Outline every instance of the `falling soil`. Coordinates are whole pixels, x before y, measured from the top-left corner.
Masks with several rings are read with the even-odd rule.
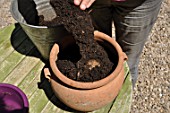
[[[109,60],[107,53],[103,47],[94,40],[94,28],[92,24],[91,18],[88,12],[80,10],[79,7],[78,7],[73,4],[68,2],[68,0],[51,0],[50,3],[54,9],[56,13],[57,17],[50,21],[45,21],[43,20],[43,16],[40,16],[40,20],[39,24],[41,25],[45,25],[51,27],[63,24],[65,28],[69,33],[71,33],[74,38],[75,42],[71,46],[67,47],[64,51],[60,51],[59,56],[59,60],[56,62],[59,69],[63,74],[72,79],[78,81],[90,82],[99,80],[105,77],[113,71],[113,67],[115,67],[115,64]]]

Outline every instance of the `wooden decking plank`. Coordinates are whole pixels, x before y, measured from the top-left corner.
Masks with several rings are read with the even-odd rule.
[[[10,75],[10,71],[11,73],[12,71],[15,67],[16,66],[23,60],[24,56],[20,56],[18,57],[18,52],[15,52],[11,55],[4,61],[0,64],[0,73],[1,71],[0,82],[1,82],[6,78],[9,73]],[[15,56],[17,56],[15,59],[11,59]]]
[[[131,111],[129,111],[130,109],[132,97],[132,87],[129,86],[132,86],[131,80],[131,76],[129,73],[125,81],[119,94],[117,97],[115,102],[110,111],[112,113],[116,112],[117,113],[128,113]]]
[[[50,83],[46,80],[48,79],[45,80],[44,79],[39,87],[42,88],[44,91],[43,95],[48,98],[48,102],[47,100],[46,104],[43,104],[43,108],[37,112],[41,113],[39,112],[44,113],[48,113],[45,111],[48,111],[50,113],[55,113],[53,112],[58,113],[60,113],[56,111],[60,111],[60,108],[59,108],[52,103],[52,101],[56,101],[56,97],[54,95],[53,91],[52,91]],[[31,98],[36,95],[35,94],[31,95],[30,99]],[[44,87],[46,89],[43,89]],[[37,92],[36,90],[35,92]]]
[[[32,98],[31,97],[35,91],[36,93],[36,91],[41,89],[38,88],[38,84],[36,84],[40,82],[40,76],[36,75],[32,82],[31,83],[27,85],[28,86],[23,89],[23,90],[26,94],[28,98]]]
[[[33,68],[22,81],[22,82],[19,83],[18,87],[23,90],[27,89],[26,88],[32,84],[33,84],[33,81],[37,78],[35,77],[40,77],[41,71],[44,65],[45,64],[41,62],[43,61],[39,61],[37,65],[34,67]]]
[[[38,87],[37,83],[39,82],[39,77],[37,75],[36,78],[32,81],[30,85],[24,89],[23,90],[29,99],[31,98],[34,93],[38,90],[40,90]]]
[[[10,25],[12,26],[5,27],[4,29],[0,30],[0,63],[10,54],[14,51],[14,48],[12,47],[10,38],[12,34],[14,27],[15,29],[14,25]],[[19,42],[19,40],[14,41],[17,42]],[[16,39],[18,39],[17,37]]]
[[[15,50],[11,44],[11,41],[7,40],[7,41],[3,43],[3,46],[0,46],[0,64],[4,59],[5,61],[6,56],[7,57]],[[26,36],[21,39],[17,38],[12,41],[15,41],[15,46],[18,47],[27,37]]]
[[[4,59],[5,61],[5,58],[11,54],[14,50],[14,49],[11,45],[9,40],[8,42],[4,43],[3,46],[0,47],[0,64]]]
[[[49,113],[47,112],[52,113],[57,113],[61,110],[55,106],[51,101],[48,101],[48,102],[44,108],[42,109],[41,113]]]
[[[30,111],[28,112],[33,113],[40,113],[43,108],[48,102],[49,101],[47,97],[45,95],[43,90],[36,90],[33,95],[29,98],[30,107]]]
[[[1,71],[0,82],[1,82],[6,78],[8,74],[12,72],[12,71],[25,57],[25,55],[21,55],[19,52],[15,51],[9,55],[0,65],[0,73]],[[20,49],[21,52],[27,54],[35,47],[33,46],[31,46],[30,43],[30,41],[29,40],[25,40],[24,43],[21,44],[18,49]],[[25,46],[25,44],[28,45],[30,45],[30,46],[26,47],[28,46]]]
[[[9,83],[14,85],[18,85],[27,75],[39,61],[39,59],[32,57],[25,57],[23,61],[22,59],[22,63],[21,61],[10,74],[6,78],[3,82],[5,83]]]
[[[30,108],[29,106],[30,110],[29,112],[32,113],[41,113],[36,111],[40,109],[37,107],[36,106],[37,103],[40,108],[41,106],[41,109],[43,109],[42,106],[43,107],[47,104],[49,100],[46,96],[43,90],[39,88],[37,82],[38,84],[41,80],[40,81],[40,76],[36,75],[33,81],[24,89],[23,90],[27,96],[29,100]],[[38,99],[42,100],[38,103],[35,102],[39,101],[40,100]],[[44,98],[46,100],[43,100]],[[42,97],[43,99],[41,99]],[[40,104],[42,105],[39,105]]]
[[[74,111],[72,112],[68,112],[71,110],[68,110],[68,107],[59,101],[59,99],[54,95],[53,95],[49,102],[48,102],[44,108],[41,113],[48,113],[46,112],[53,113],[74,113]],[[63,110],[64,109],[66,110]]]
[[[76,111],[70,108],[64,104],[53,94],[53,95],[50,100],[52,103],[53,101],[53,107],[52,105],[51,109],[48,109],[52,112],[54,112],[55,109],[57,112],[58,113],[72,113]]]
[[[48,101],[48,102],[44,107],[41,112],[42,113],[49,113],[47,112],[53,113],[55,111],[51,112],[51,110],[54,105],[53,106],[52,102]]]
[[[44,91],[41,95],[42,96],[37,97],[40,99],[37,100],[33,106],[35,109],[34,108],[35,113],[40,113],[45,106],[48,102],[49,101],[48,98],[44,95]],[[30,112],[32,113],[31,110]]]
[[[14,51],[14,49],[18,50],[18,48],[21,44],[23,41],[27,39],[27,40],[31,42],[29,43],[32,44],[27,46],[31,46],[33,45],[31,41],[26,34],[22,29],[20,25],[18,24],[15,25],[13,25],[3,28],[5,29],[0,30],[1,32],[0,31],[0,36],[3,36],[1,37],[0,38],[1,41],[0,46],[0,63],[9,55]]]
[[[16,43],[16,45],[21,42],[18,40],[22,40],[26,38],[27,37],[28,38],[26,34],[18,24],[14,25],[12,25],[7,27],[7,28],[2,29],[4,30],[0,30],[0,47],[3,46],[6,41],[11,42],[11,44],[14,44],[13,46],[16,47],[15,45]]]
[[[124,70],[125,74],[125,79],[128,75],[130,70],[129,69],[127,62],[124,62],[124,68],[125,72]]]
[[[24,87],[24,88],[20,85],[21,86],[23,90],[26,94],[28,98],[32,98],[31,97],[34,93],[35,92],[38,90],[43,89],[42,87],[45,87],[48,91],[46,92],[51,92],[51,88],[50,84],[46,84],[48,85],[45,84],[48,82],[43,79],[42,78],[42,70],[44,63],[43,66],[40,62],[40,66],[37,67],[36,73],[33,74],[36,74],[32,76],[34,76],[32,80],[30,82],[29,80],[29,76],[31,75],[28,75],[26,79],[24,80],[26,81],[23,80],[24,83],[25,81],[29,82],[29,84],[25,86]],[[32,73],[35,71],[33,70],[31,73]],[[44,94],[45,96],[45,93]],[[51,95],[52,97],[52,94]]]
[[[111,108],[113,103],[112,102],[103,107],[97,110],[90,112],[88,113],[108,113]]]
[[[3,44],[7,39],[8,41],[11,35],[13,30],[14,30],[15,26],[13,25],[0,29],[0,46],[3,45]]]

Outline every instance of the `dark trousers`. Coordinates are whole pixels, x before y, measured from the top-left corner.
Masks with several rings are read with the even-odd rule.
[[[138,74],[138,69],[139,59],[143,49],[144,45],[155,22],[161,6],[162,0],[127,0],[124,2],[117,2],[109,0],[96,0],[96,1],[92,7],[92,10],[91,15],[94,25],[95,29],[105,33],[111,36],[112,36],[112,22],[114,22],[115,30],[115,36],[116,40],[120,45],[125,53],[126,53],[128,57],[128,61],[127,62],[129,66],[132,78],[133,87],[134,87],[137,80]]]

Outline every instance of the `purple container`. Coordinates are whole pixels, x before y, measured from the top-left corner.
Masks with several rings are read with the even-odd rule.
[[[29,105],[28,100],[25,94],[17,87],[13,85],[4,83],[0,83],[0,113],[28,113],[28,109]]]

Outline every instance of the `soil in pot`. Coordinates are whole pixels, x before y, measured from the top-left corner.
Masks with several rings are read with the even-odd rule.
[[[71,33],[74,38],[75,43],[74,43],[63,50],[60,50],[59,56],[57,62],[56,62],[58,67],[61,72],[69,78],[77,81],[90,82],[99,80],[106,77],[108,75],[115,69],[116,65],[112,62],[111,62],[107,53],[103,47],[94,40],[94,28],[92,24],[91,18],[88,11],[83,11],[73,4],[68,2],[70,0],[50,0],[50,3],[54,9],[56,13],[57,17],[50,21],[44,21],[43,16],[40,16],[40,18],[39,25],[43,25],[51,27],[54,27],[58,25],[64,25],[64,26],[69,33]],[[59,47],[61,46],[60,44]]]

